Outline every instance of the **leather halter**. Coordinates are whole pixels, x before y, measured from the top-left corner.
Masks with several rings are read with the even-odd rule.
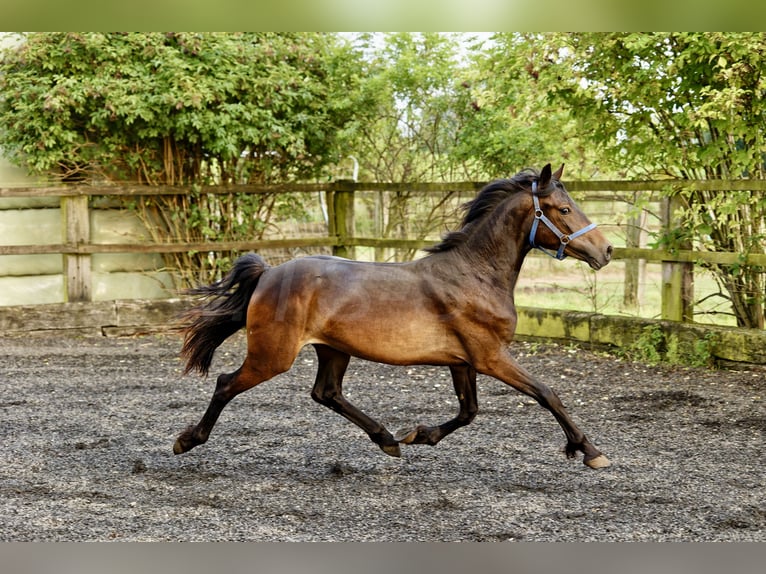
[[[564,252],[566,247],[570,241],[580,236],[597,227],[596,223],[592,223],[574,233],[568,234],[561,232],[543,212],[540,206],[537,193],[538,182],[536,180],[532,182],[532,191],[535,213],[535,218],[530,232],[529,239],[530,246],[538,249],[550,256],[562,261],[567,256]],[[558,237],[560,243],[557,253],[536,244],[535,239],[538,227],[540,221],[553,233]]]

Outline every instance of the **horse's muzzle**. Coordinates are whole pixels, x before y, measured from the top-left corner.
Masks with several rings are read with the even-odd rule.
[[[607,265],[611,260],[613,251],[613,247],[610,243],[606,248],[603,254],[599,257],[590,257],[586,259],[590,267],[595,270],[598,270]]]

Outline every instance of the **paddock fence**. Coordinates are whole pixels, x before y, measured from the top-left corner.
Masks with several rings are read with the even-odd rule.
[[[311,249],[346,257],[373,260],[401,260],[436,242],[444,231],[455,228],[460,218],[459,207],[482,187],[482,182],[398,184],[342,181],[313,184],[207,186],[198,191],[202,194],[302,194],[316,199],[317,213],[310,237],[294,227],[285,227],[280,236],[246,241],[219,241],[187,242],[183,240],[126,242],[94,241],[92,225],[95,200],[186,194],[190,189],[176,186],[95,185],[0,187],[0,198],[39,198],[58,202],[61,216],[61,240],[38,237],[33,244],[19,244],[11,238],[0,235],[0,264],[4,257],[61,256],[62,264],[63,299],[57,308],[110,307],[136,309],[136,304],[100,302],[93,300],[93,257],[114,254],[165,254],[190,252],[233,253],[276,250],[293,257]],[[667,180],[659,181],[567,181],[567,187],[615,245],[612,281],[619,286],[619,310],[613,313],[592,293],[586,293],[589,302],[576,309],[538,308],[551,297],[540,287],[541,277],[562,265],[541,255],[532,258],[540,269],[538,275],[531,271],[533,285],[521,285],[517,301],[524,310],[518,333],[534,338],[552,337],[598,344],[626,345],[635,334],[625,323],[661,325],[666,332],[687,329],[681,339],[691,341],[700,336],[700,329],[713,329],[716,340],[725,338],[721,333],[737,333],[737,351],[716,351],[726,360],[766,364],[766,340],[762,331],[730,328],[726,325],[700,325],[694,318],[694,283],[702,264],[757,266],[766,269],[766,254],[702,251],[690,249],[672,250],[651,246],[651,238],[678,227],[672,195],[661,192],[673,189],[713,190],[722,193],[739,189],[766,194],[766,180]],[[647,266],[653,266],[659,302],[649,317],[631,316],[630,306],[640,299]],[[24,329],[16,313],[30,314],[35,305],[0,306],[0,329],[11,331]],[[603,318],[614,315],[626,337],[601,325]],[[602,331],[614,332],[614,342],[594,339],[595,325]],[[571,289],[572,279],[549,284],[550,290]],[[391,215],[393,203],[410,206],[396,219]],[[146,304],[160,310],[168,307],[157,301]],[[165,321],[163,312],[154,311],[159,324]],[[585,292],[593,287],[586,278]],[[169,290],[167,300],[175,299]]]

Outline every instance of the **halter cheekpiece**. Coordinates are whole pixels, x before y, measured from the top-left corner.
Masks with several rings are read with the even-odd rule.
[[[568,235],[560,231],[543,212],[540,206],[537,193],[538,183],[536,179],[532,183],[532,191],[535,213],[535,218],[530,232],[529,239],[530,246],[538,249],[550,256],[562,261],[567,256],[564,252],[567,245],[570,241],[582,235],[595,228],[597,225],[593,223],[573,233]],[[536,244],[535,239],[540,220],[553,233],[558,237],[560,243],[557,253]]]

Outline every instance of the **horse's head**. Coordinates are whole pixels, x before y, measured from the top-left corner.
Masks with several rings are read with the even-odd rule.
[[[547,164],[542,170],[538,179],[533,181],[532,190],[535,218],[530,229],[529,240],[531,246],[537,248],[558,259],[562,259],[568,255],[588,263],[592,268],[597,270],[608,264],[611,258],[613,248],[604,236],[572,200],[564,186],[560,181],[564,166],[552,173],[551,165]]]

